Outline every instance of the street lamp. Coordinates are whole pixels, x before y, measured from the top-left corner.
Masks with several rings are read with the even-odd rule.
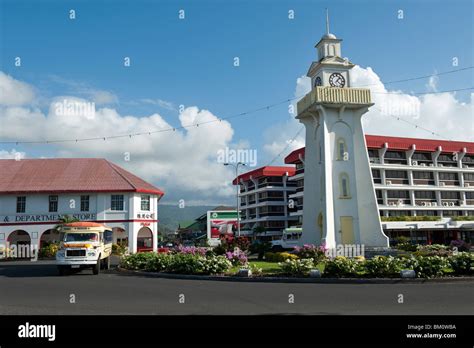
[[[238,231],[237,236],[240,237],[240,216],[239,197],[239,186],[237,181],[236,198],[237,220],[237,225]],[[236,179],[238,177],[238,173],[239,165],[246,166],[246,164],[242,162],[237,162],[236,164],[230,163],[224,163],[224,166],[228,166],[230,165],[234,167],[235,169],[235,175]]]

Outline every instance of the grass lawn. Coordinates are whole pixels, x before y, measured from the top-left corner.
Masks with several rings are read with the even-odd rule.
[[[249,264],[259,268],[262,269],[262,275],[266,276],[277,275],[283,275],[282,270],[278,263],[278,262],[256,261],[249,261]],[[241,267],[242,266],[234,266],[229,270],[228,274],[231,275],[235,275]],[[323,263],[319,263],[316,267],[318,269],[322,272],[324,271],[324,265]]]

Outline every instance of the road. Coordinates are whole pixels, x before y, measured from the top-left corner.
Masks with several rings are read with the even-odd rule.
[[[23,262],[14,262],[0,262],[0,314],[16,314],[25,315],[34,314],[227,314],[356,314],[474,314],[474,283],[466,282],[410,284],[313,284],[261,283],[183,280],[155,278],[124,274],[113,269],[94,277],[89,269],[69,276],[59,277],[53,261]],[[403,303],[398,303],[399,295],[403,295]]]

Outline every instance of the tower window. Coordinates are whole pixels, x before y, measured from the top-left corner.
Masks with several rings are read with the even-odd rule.
[[[337,142],[337,160],[343,161],[347,161],[348,160],[348,156],[347,147],[345,140],[343,138],[339,138]]]
[[[340,176],[339,180],[340,188],[340,198],[350,198],[350,187],[349,178],[347,174],[345,173],[341,173]]]

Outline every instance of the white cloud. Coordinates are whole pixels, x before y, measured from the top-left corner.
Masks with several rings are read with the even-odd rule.
[[[10,151],[0,150],[0,159],[13,159],[20,160],[24,158],[25,158],[26,154],[23,152],[19,152],[14,149],[13,149]]]
[[[352,87],[363,87],[370,88],[372,93],[372,99],[375,104],[362,118],[364,129],[367,134],[371,134],[406,137],[442,139],[436,135],[397,119],[397,117],[430,130],[443,136],[443,140],[447,139],[465,141],[474,141],[474,93],[471,93],[471,100],[467,103],[460,102],[456,97],[456,93],[440,93],[415,96],[406,94],[399,90],[388,90],[384,85],[377,74],[369,67],[365,68],[356,65],[351,71],[351,79]],[[266,143],[263,148],[269,156],[274,156],[284,149],[288,142],[297,132],[301,125],[292,115],[289,120],[283,123],[272,125],[264,132]],[[309,77],[302,76],[296,79],[295,96],[303,96],[312,89]],[[429,80],[427,86],[428,91],[437,91],[438,85],[438,77],[434,75]],[[288,149],[287,154],[297,146],[304,147],[304,131]]]
[[[176,110],[176,109],[172,103],[158,98],[159,99],[142,98],[144,99],[140,99],[139,102],[152,105],[158,106],[168,110]]]
[[[227,121],[218,119],[212,112],[193,106],[185,109],[178,117],[181,127],[199,123],[202,126],[137,136],[106,140],[63,143],[41,147],[47,157],[104,157],[134,173],[164,190],[168,199],[183,199],[187,202],[207,202],[211,204],[227,202],[234,196],[235,188],[230,184],[233,177],[233,170],[217,162],[217,150],[232,146],[231,142],[234,134],[231,124]],[[131,115],[121,115],[114,108],[96,107],[90,100],[71,96],[59,96],[51,100],[49,110],[45,113],[38,109],[26,106],[0,107],[0,138],[4,141],[19,141],[69,139],[122,135],[174,128],[162,117],[157,113],[144,117],[138,117]],[[80,108],[71,113],[58,112],[58,107],[64,100],[76,104],[88,104],[94,108],[92,114],[83,112]],[[6,148],[1,154],[7,156]]]
[[[0,105],[11,106],[18,106],[26,104],[32,102],[35,96],[34,89],[26,83],[19,81],[4,73],[0,71]]]

